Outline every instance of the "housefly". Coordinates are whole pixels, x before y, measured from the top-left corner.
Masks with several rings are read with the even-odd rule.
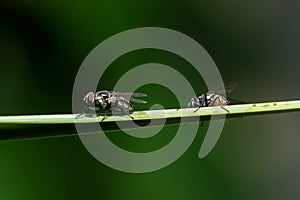
[[[210,91],[206,93],[199,95],[201,96],[191,98],[188,104],[188,107],[197,108],[194,112],[198,111],[201,107],[208,107],[217,106],[221,106],[221,108],[229,112],[226,108],[222,107],[225,105],[227,105],[231,102],[224,96],[220,94],[227,92],[226,93],[228,94],[232,92],[237,86],[237,84],[235,83],[229,83],[224,86],[225,87],[220,87],[214,90],[215,91]]]
[[[86,94],[83,100],[85,104],[87,111],[90,110],[105,110],[105,117],[107,111],[110,110],[118,111],[122,114],[126,114],[130,111],[134,110],[134,107],[132,103],[140,103],[144,104],[148,102],[145,101],[140,99],[133,98],[136,97],[144,97],[148,95],[141,93],[117,92],[113,91],[103,90],[104,91],[99,91],[95,93],[94,92],[90,92]]]

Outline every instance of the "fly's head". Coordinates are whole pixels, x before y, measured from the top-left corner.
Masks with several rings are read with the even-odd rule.
[[[200,101],[198,97],[194,97],[192,98],[191,98],[188,104],[188,107],[192,108],[199,107],[201,106]]]
[[[93,92],[89,92],[84,98],[83,100],[85,103],[87,107],[93,107],[95,103],[95,94]]]

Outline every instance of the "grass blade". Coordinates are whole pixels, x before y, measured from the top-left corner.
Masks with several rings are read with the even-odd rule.
[[[73,114],[52,114],[50,115],[34,115],[12,116],[0,116],[0,140],[15,139],[50,137],[58,137],[77,134],[74,123],[98,123],[106,127],[107,132],[112,131],[119,131],[118,126],[114,125],[114,122],[123,122],[125,123],[132,120],[128,115],[112,116],[107,116],[103,121],[103,116],[83,116],[77,119],[75,118],[79,115]],[[226,118],[236,118],[266,114],[273,114],[285,112],[300,111],[300,100],[295,101],[287,101],[260,103],[248,104],[230,105],[224,106],[225,110],[218,106],[216,107],[202,107],[195,112],[195,108],[174,109],[158,110],[136,111],[130,114],[138,124],[147,124],[151,120],[160,120],[167,119],[167,124],[174,124],[179,123],[182,118],[186,121],[192,121],[199,120],[200,116],[202,121],[209,120],[212,115],[222,115],[226,114]]]

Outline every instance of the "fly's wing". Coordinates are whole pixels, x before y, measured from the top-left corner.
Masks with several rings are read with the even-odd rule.
[[[210,91],[211,93],[220,94],[227,92],[225,93],[229,94],[237,87],[237,83],[231,82],[229,83],[224,84],[224,87],[221,86],[212,91]]]
[[[148,102],[145,101],[140,99],[132,98],[135,97],[146,97],[147,95],[148,94],[141,93],[137,93],[121,92],[115,92],[115,97],[120,98],[118,97],[122,97],[127,100],[134,103],[142,103],[144,104]]]
[[[143,97],[147,96],[147,94],[141,93],[137,93],[123,92],[116,92],[115,96],[116,94],[116,98],[117,97],[121,96],[125,98],[128,97],[126,98],[135,97]]]
[[[225,90],[227,94],[231,93],[237,86],[237,83],[231,82],[226,84],[225,85]]]
[[[145,104],[148,102],[140,99],[132,98],[130,98],[130,102],[136,103],[140,103]]]

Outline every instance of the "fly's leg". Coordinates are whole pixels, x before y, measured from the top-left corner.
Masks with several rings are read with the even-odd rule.
[[[75,118],[75,119],[79,119],[83,117],[85,114],[81,113],[80,113],[76,115]]]
[[[129,116],[133,121],[134,119],[130,114],[125,112],[124,108],[119,108],[121,109],[121,113],[122,115],[126,115]],[[122,106],[124,107],[124,105]]]
[[[228,112],[229,114],[230,112],[230,111],[224,107],[222,105],[221,108]]]
[[[107,111],[106,109],[102,119],[101,120],[102,123],[107,117]]]
[[[194,109],[193,113],[197,112],[201,107],[200,106],[195,110]]]
[[[134,120],[134,116],[133,118],[130,114],[126,114],[133,120]]]
[[[133,118],[129,113],[130,110],[134,110],[134,108],[133,104],[132,104],[129,102],[128,101],[130,109],[129,110],[127,115],[133,120],[134,120],[134,116]]]
[[[221,102],[221,99],[218,97],[216,97],[211,103],[211,104],[213,107],[216,101],[216,100],[220,100],[218,101]],[[224,107],[222,106],[224,105],[220,105],[222,109],[223,109],[229,113],[230,113],[229,110],[228,110]]]
[[[132,120],[134,120],[134,116],[133,118],[129,113],[125,113],[123,109],[122,112],[122,114],[125,115],[129,116]]]
[[[94,111],[98,109],[90,107],[85,106],[83,110],[81,111],[83,112],[76,115],[75,119],[78,119],[84,117],[92,116],[94,114],[89,112],[91,111],[89,110],[94,110]]]

